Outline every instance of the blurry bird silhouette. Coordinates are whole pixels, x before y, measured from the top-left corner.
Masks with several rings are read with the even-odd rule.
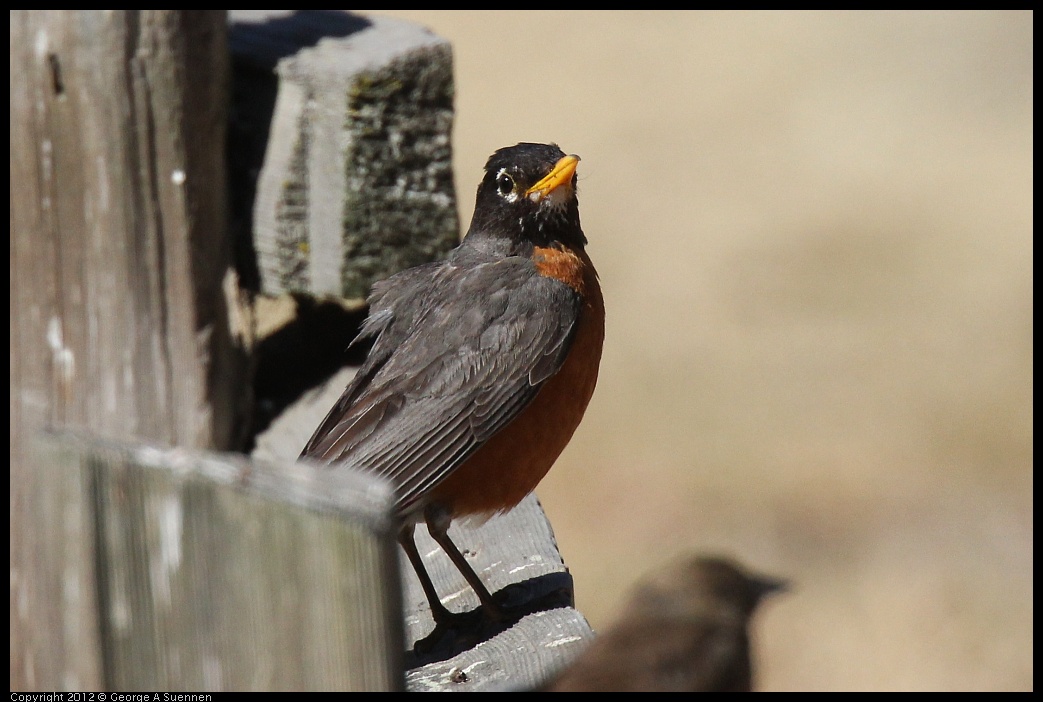
[[[732,561],[716,557],[688,556],[651,575],[638,585],[626,604],[622,615],[596,638],[580,657],[543,687],[543,691],[750,691],[752,687],[749,624],[752,615],[763,596],[786,589],[785,581],[750,573]]]

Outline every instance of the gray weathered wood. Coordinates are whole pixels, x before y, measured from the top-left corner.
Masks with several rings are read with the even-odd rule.
[[[531,614],[506,631],[451,658],[407,671],[407,689],[412,692],[438,692],[521,691],[534,690],[580,654],[593,635],[588,623],[574,608],[558,608]]]
[[[534,493],[511,511],[491,518],[483,523],[458,520],[450,527],[449,534],[492,593],[527,582],[508,603],[545,596],[556,591],[560,603],[571,606],[573,602],[573,583],[558,549],[548,521]],[[450,611],[461,612],[473,610],[479,606],[478,598],[459,572],[421,524],[415,534],[418,549],[425,560],[427,570],[438,587],[441,600]],[[416,576],[405,560],[403,568],[405,580],[404,608],[407,640],[413,642],[430,632],[434,625],[426,600]]]
[[[26,443],[38,427],[55,423],[85,427],[103,436],[144,438],[171,445],[228,448],[238,439],[245,373],[244,357],[230,331],[224,287],[231,253],[225,229],[224,164],[227,78],[226,17],[221,11],[13,11],[11,15],[10,301],[11,471],[11,685],[13,689],[98,688],[98,671],[67,666],[66,653],[90,642],[72,622],[90,617],[91,600],[62,592],[61,542],[48,541],[44,521],[62,516],[38,509],[52,499],[26,457]]]
[[[253,232],[263,293],[275,295],[287,291],[360,299],[367,295],[372,283],[402,269],[441,257],[460,240],[451,162],[453,87],[451,46],[445,40],[415,24],[382,17],[362,18],[337,11],[232,15],[232,47],[237,63],[269,64],[278,76],[278,89],[263,168],[258,178]]]
[[[65,519],[52,526],[65,533],[66,579],[73,578],[100,602],[99,645],[74,654],[101,658],[102,690],[401,690],[403,637],[398,589],[385,586],[399,578],[390,489],[383,481],[343,470],[335,473],[303,464],[287,464],[155,446],[102,441],[75,434],[45,436],[37,468],[48,478]]]
[[[594,634],[585,619],[574,607],[573,581],[558,550],[551,527],[535,495],[530,495],[511,511],[481,524],[458,522],[451,526],[450,535],[492,593],[509,588],[508,606],[536,611],[476,646],[445,660],[426,662],[427,657],[407,656],[407,665],[414,666],[406,675],[409,691],[440,690],[480,691],[534,688],[574,658],[589,642]],[[479,607],[477,597],[421,525],[416,531],[418,547],[444,604],[453,612],[466,612]],[[407,560],[401,566],[405,584],[404,599],[407,647],[430,632],[434,625],[425,596]]]

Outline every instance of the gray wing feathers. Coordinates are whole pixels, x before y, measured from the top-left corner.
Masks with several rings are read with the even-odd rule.
[[[561,282],[537,275],[530,260],[513,258],[460,268],[444,263],[412,269],[375,286],[370,315],[361,333],[377,337],[371,353],[353,381],[304,449],[302,456],[352,466],[390,479],[398,491],[400,508],[411,503],[418,494],[436,484],[532,402],[542,383],[559,371],[570,346],[580,308],[579,294]]]

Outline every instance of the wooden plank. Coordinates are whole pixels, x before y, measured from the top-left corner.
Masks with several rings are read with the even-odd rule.
[[[512,594],[507,603],[510,607],[520,607],[537,600],[547,607],[573,606],[574,602],[573,583],[557,547],[548,521],[534,493],[511,511],[482,523],[454,522],[448,532],[491,593],[509,588]],[[459,572],[429,535],[422,524],[416,529],[416,542],[428,571],[436,585],[442,602],[453,612],[467,612],[480,606],[477,597]],[[406,639],[411,644],[431,632],[434,625],[425,596],[411,567],[405,561],[403,567],[405,581],[404,610],[406,617]]]
[[[467,691],[522,690],[534,688],[578,655],[594,635],[589,625],[574,607],[573,581],[556,546],[551,527],[535,495],[531,495],[511,511],[481,524],[453,523],[449,533],[491,592],[509,591],[506,603],[513,609],[531,613],[506,628],[496,631],[473,647],[441,645],[428,654],[418,655],[411,649],[406,655],[407,686],[410,691]],[[443,602],[451,611],[464,612],[478,608],[478,599],[457,571],[421,526],[416,530],[418,546]],[[407,559],[401,565],[405,585],[404,604],[408,648],[433,629],[428,604]]]
[[[589,625],[580,613],[570,607],[537,612],[527,616],[509,629],[481,643],[446,660],[430,663],[407,672],[407,689],[412,692],[490,692],[534,690],[577,657],[588,644],[593,635]]]
[[[65,547],[66,568],[82,583],[97,582],[101,647],[79,652],[85,656],[101,655],[102,689],[114,691],[329,690],[397,690],[403,688],[400,592],[387,584],[399,582],[390,488],[382,481],[346,471],[333,473],[302,464],[288,464],[155,446],[102,441],[75,434],[47,435],[38,466],[63,498],[65,513],[78,515],[79,527]]]

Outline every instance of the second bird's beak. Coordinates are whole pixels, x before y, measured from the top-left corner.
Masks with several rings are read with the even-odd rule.
[[[541,201],[561,185],[570,184],[580,159],[577,155],[567,155],[557,161],[550,173],[527,190],[524,194],[535,202]]]

